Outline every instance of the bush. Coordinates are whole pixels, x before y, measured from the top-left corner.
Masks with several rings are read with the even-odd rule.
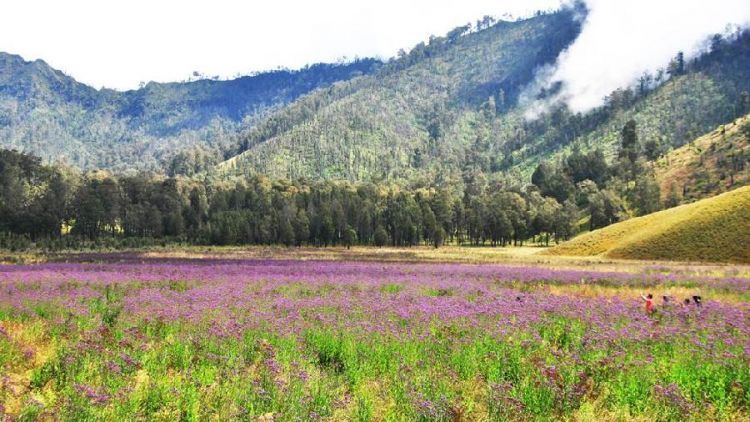
[[[380,247],[384,246],[389,243],[390,239],[388,234],[384,228],[382,226],[378,226],[374,234],[374,242],[376,246]]]

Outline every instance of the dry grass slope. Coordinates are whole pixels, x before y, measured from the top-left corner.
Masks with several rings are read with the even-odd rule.
[[[750,183],[750,114],[720,127],[688,144],[671,152],[657,161],[654,166],[655,175],[660,184],[663,200],[674,190],[685,203],[718,195]]]
[[[750,187],[744,187],[715,197],[641,217],[635,218],[592,232],[585,234],[545,252],[547,254],[577,256],[603,256],[611,258],[715,262],[750,263]]]

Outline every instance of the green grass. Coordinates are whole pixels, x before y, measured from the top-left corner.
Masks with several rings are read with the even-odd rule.
[[[718,196],[645,216],[627,220],[602,229],[587,233],[543,253],[552,255],[587,256],[602,256],[612,258],[745,263],[750,263],[750,187],[744,187]]]
[[[465,287],[460,279],[453,285],[428,284],[420,286],[408,281],[384,280],[383,284],[286,281],[260,281],[271,291],[244,304],[248,309],[236,312],[223,308],[207,311],[204,319],[170,319],[123,311],[123,303],[159,288],[166,295],[190,294],[177,279],[94,286],[100,295],[79,299],[86,312],[75,313],[45,295],[23,307],[1,304],[0,311],[0,409],[16,420],[298,420],[363,421],[546,420],[746,420],[750,398],[750,373],[743,347],[747,344],[746,327],[701,325],[712,313],[707,300],[706,313],[694,319],[666,313],[632,326],[645,329],[643,337],[612,336],[612,343],[592,341],[591,332],[604,329],[616,333],[627,320],[641,321],[640,302],[633,300],[634,312],[600,327],[598,314],[544,312],[544,308],[557,297],[543,295],[555,286],[554,279],[510,287],[496,283],[482,284],[486,305],[497,306],[488,297],[526,293],[540,294],[539,320],[514,327],[483,314],[476,318],[421,318],[421,305],[461,306],[476,299],[477,289]],[[297,331],[250,326],[225,332],[214,330],[227,319],[255,318],[293,297],[305,301],[350,295],[372,292],[373,302],[398,300],[413,312],[408,317],[386,312],[375,315],[364,307],[347,311],[318,304],[299,313],[307,323]],[[676,321],[693,327],[681,334],[649,339],[646,331]],[[615,289],[617,297],[638,297],[628,288],[606,278],[595,286]],[[351,321],[398,323],[398,329],[372,331]],[[704,286],[695,280],[705,298],[718,299],[709,280]],[[557,290],[555,295],[582,294],[571,306],[588,303],[582,292]],[[711,343],[712,353],[694,346],[694,340]],[[497,324],[508,328],[503,334],[489,331]],[[729,342],[715,339],[716,331],[724,331]],[[664,265],[652,271],[677,274]],[[341,317],[331,323],[328,312]],[[268,319],[285,315],[280,310]]]
[[[622,409],[627,415],[641,415],[647,412],[664,420],[681,418],[680,402],[666,401],[652,391],[651,384],[675,383],[681,395],[695,402],[710,401],[719,413],[748,400],[729,384],[750,382],[740,360],[720,365],[703,361],[700,356],[682,352],[687,345],[665,344],[644,350],[628,347],[628,353],[616,362],[623,369],[614,372],[598,352],[585,353],[573,359],[558,359],[551,351],[563,356],[580,353],[585,330],[579,322],[562,318],[537,329],[538,336],[531,346],[525,334],[512,341],[500,341],[475,333],[442,339],[406,340],[377,335],[363,338],[353,334],[312,328],[302,339],[281,338],[261,332],[247,332],[242,339],[218,339],[198,335],[199,328],[172,323],[167,333],[146,334],[147,348],[126,345],[133,341],[126,332],[150,333],[143,324],[129,327],[119,326],[103,336],[86,344],[89,349],[73,346],[75,338],[62,342],[56,354],[40,367],[32,371],[30,386],[40,394],[54,390],[56,394],[45,399],[60,404],[62,420],[121,420],[135,417],[151,420],[203,420],[207,418],[245,418],[264,414],[303,419],[319,417],[332,420],[456,420],[457,414],[486,415],[493,421],[517,418],[514,408],[538,420],[547,420],[552,415],[573,414],[588,406],[597,406],[600,417],[606,417],[608,409]],[[28,399],[17,414],[32,420],[45,413],[39,403]],[[107,391],[107,399],[99,405],[96,394]],[[607,394],[597,398],[591,395],[594,388]],[[82,386],[93,386],[89,394]],[[118,345],[117,336],[127,339]],[[449,380],[443,374],[455,374]]]

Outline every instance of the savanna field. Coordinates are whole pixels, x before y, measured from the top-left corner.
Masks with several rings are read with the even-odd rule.
[[[253,253],[136,253],[55,256],[35,263],[1,265],[0,275],[0,412],[9,420],[392,420],[749,420],[750,409],[750,269],[741,266],[691,265],[522,257],[502,263],[466,262],[464,255],[491,261],[486,249],[445,248],[439,253],[421,249],[396,258],[372,248],[332,255],[312,250]],[[647,315],[640,293],[654,293],[656,312]],[[700,306],[682,301],[697,294],[703,298]]]

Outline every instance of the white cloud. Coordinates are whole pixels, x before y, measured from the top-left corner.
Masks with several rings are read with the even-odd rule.
[[[431,34],[441,35],[454,27],[479,18],[486,14],[498,16],[507,13],[518,15],[529,14],[535,10],[557,8],[560,0],[382,0],[376,1],[330,0],[309,1],[305,0],[245,1],[235,0],[134,0],[124,1],[80,0],[9,0],[3,4],[0,19],[0,51],[20,54],[28,60],[40,58],[80,80],[98,87],[104,86],[121,89],[134,88],[141,81],[171,81],[184,79],[194,70],[210,75],[230,77],[237,73],[271,69],[281,66],[295,68],[314,62],[331,62],[343,56],[392,56],[401,48],[408,49]]]
[[[562,81],[562,90],[552,101],[565,102],[573,112],[584,112],[603,104],[604,97],[616,89],[632,84],[645,71],[653,71],[664,66],[679,51],[684,51],[688,58],[698,53],[707,37],[717,33],[723,33],[729,24],[745,26],[750,23],[750,0],[681,0],[677,1],[655,0],[584,0],[590,11],[583,24],[582,32],[575,42],[559,57],[555,65],[540,72],[536,82],[527,93],[532,94],[536,88]],[[549,104],[537,102],[529,105],[528,116],[533,118]]]

